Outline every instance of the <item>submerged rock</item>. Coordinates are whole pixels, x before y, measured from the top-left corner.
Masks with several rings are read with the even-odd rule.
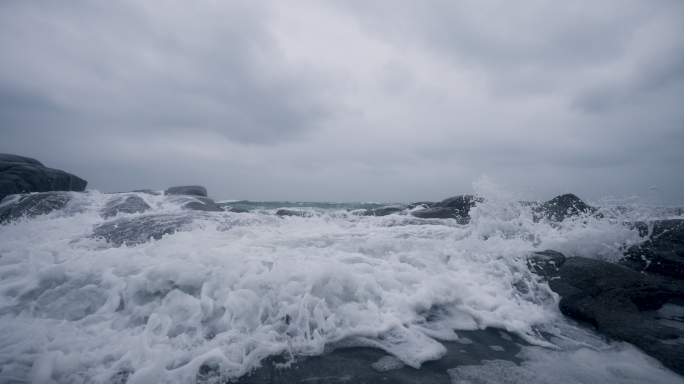
[[[276,213],[277,216],[291,216],[308,218],[309,217],[314,217],[316,216],[313,212],[307,211],[292,210],[284,209],[279,209]]]
[[[130,219],[126,218],[109,221],[99,225],[93,228],[93,238],[100,238],[118,247],[124,244],[129,245],[135,245],[144,243],[148,241],[152,238],[159,240],[165,235],[174,233],[181,230],[192,222],[192,217],[184,216],[160,214],[156,215],[142,216]]]
[[[122,202],[119,200],[117,200],[113,203],[107,205],[101,216],[106,219],[115,216],[119,213],[142,213],[147,211],[152,208],[140,197],[136,196],[129,196]]]
[[[636,223],[643,236],[649,235],[649,239],[645,242],[639,245],[633,246],[625,253],[625,258],[622,262],[625,266],[637,270],[672,277],[679,279],[684,279],[684,220],[680,219],[653,221],[650,235],[647,223]]]
[[[680,343],[684,334],[684,330],[661,324],[650,311],[659,309],[669,300],[681,300],[684,285],[644,275],[620,265],[598,260],[580,257],[569,257],[559,266],[562,254],[550,250],[532,255],[530,262],[532,271],[546,277],[550,288],[560,296],[559,309],[565,315],[591,324],[600,332],[614,340],[628,342],[660,361],[667,367],[680,374],[684,374],[684,344]]]
[[[387,216],[387,215],[400,213],[404,211],[404,208],[395,206],[385,206],[387,207],[382,207],[371,209],[366,210],[362,212],[362,216]]]
[[[38,161],[31,158],[7,154],[0,154],[0,201],[7,196],[17,194],[35,192],[64,191],[83,191],[87,185],[86,181],[72,174],[59,170],[48,168]]]
[[[47,193],[30,194],[20,196],[13,202],[0,207],[0,224],[5,223],[25,217],[30,219],[40,215],[47,214],[56,210],[63,209],[71,198],[66,192],[45,192]]]

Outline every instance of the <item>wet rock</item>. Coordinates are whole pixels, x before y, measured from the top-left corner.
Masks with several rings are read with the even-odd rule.
[[[40,215],[46,214],[64,208],[70,199],[70,196],[64,192],[48,192],[35,194],[22,195],[17,198],[11,203],[6,204],[0,208],[0,224],[5,223],[25,217],[30,219]]]
[[[418,202],[412,203],[407,205],[407,209],[414,209],[417,207],[421,207],[425,209],[432,207],[435,203],[436,204],[435,202],[423,201],[422,202]]]
[[[546,251],[536,252],[527,259],[528,266],[530,270],[540,276],[546,277],[548,279],[557,275],[560,268],[565,263],[566,259],[562,253],[550,250],[544,250]]]
[[[413,216],[426,219],[436,218],[443,219],[451,218],[456,219],[459,224],[466,224],[470,221],[469,213],[470,209],[478,202],[482,202],[484,199],[471,195],[461,195],[445,199],[440,202],[431,204],[428,209],[419,210],[411,213]],[[417,205],[422,203],[413,203]],[[425,202],[421,204],[426,204]]]
[[[142,213],[147,211],[152,208],[139,196],[129,196],[123,201],[116,199],[112,204],[108,204],[101,216],[106,219],[115,216],[119,213]]]
[[[404,208],[395,206],[386,206],[388,207],[383,207],[365,210],[362,214],[364,216],[386,216],[391,214],[395,214],[403,212]]]
[[[630,268],[640,271],[673,277],[679,279],[684,279],[684,220],[680,219],[653,221],[650,235],[648,225],[642,222],[636,224],[643,236],[648,236],[648,240],[642,244],[634,246],[628,249],[622,264]]]
[[[678,342],[679,338],[684,336],[684,330],[660,324],[650,311],[659,309],[670,299],[681,297],[681,285],[672,284],[657,277],[648,276],[619,265],[598,260],[580,257],[569,257],[559,267],[552,265],[551,260],[561,260],[557,253],[546,252],[532,256],[541,261],[541,270],[548,279],[550,288],[560,296],[559,309],[564,315],[592,324],[600,332],[614,340],[628,342],[660,361],[667,367],[680,374],[684,374],[684,345]],[[531,269],[539,274],[540,269]]]
[[[329,353],[313,357],[299,356],[289,368],[277,369],[273,363],[286,363],[285,359],[279,355],[263,360],[260,367],[237,380],[240,384],[339,383],[383,383],[406,384],[412,383],[431,384],[451,384],[452,380],[448,371],[458,366],[471,365],[482,365],[484,361],[495,360],[505,360],[519,365],[523,360],[515,356],[521,351],[521,345],[530,345],[516,336],[491,328],[483,330],[471,331],[457,331],[460,341],[441,341],[448,351],[440,359],[424,362],[419,369],[404,366],[399,360],[378,349],[360,347],[336,349]],[[198,372],[197,383],[211,383],[220,378],[217,370],[208,365],[203,365]],[[394,364],[377,364],[386,359],[394,360]],[[500,349],[491,349],[492,345],[500,346]]]
[[[276,215],[281,216],[291,216],[308,218],[309,217],[314,217],[316,216],[313,212],[307,211],[292,210],[284,209],[279,209],[276,213]]]
[[[561,222],[569,217],[576,216],[583,213],[592,213],[596,211],[596,209],[586,204],[574,194],[565,194],[556,197],[546,202],[539,204],[532,209],[536,213],[535,218],[537,220],[544,218],[552,221]]]
[[[181,207],[183,208],[181,209],[200,211],[218,212],[223,210],[217,205],[213,199],[206,197],[200,197],[198,196],[193,198],[197,201],[190,202]]]
[[[233,207],[226,207],[224,210],[228,212],[241,213],[246,213],[250,212],[250,210],[241,208]]]
[[[208,197],[206,188],[199,186],[178,186],[176,187],[172,187],[164,191],[164,195],[186,195],[193,196]]]
[[[64,191],[83,191],[87,185],[86,181],[72,174],[59,170],[48,168],[38,161],[31,158],[6,154],[0,154],[0,201],[7,196],[17,194],[35,192]]]
[[[192,217],[173,215],[150,215],[148,216],[142,216],[130,219],[126,218],[109,221],[94,227],[92,237],[104,239],[106,242],[111,243],[118,247],[124,244],[129,245],[135,245],[147,242],[152,238],[159,241],[163,235],[172,234],[181,230],[192,222]]]

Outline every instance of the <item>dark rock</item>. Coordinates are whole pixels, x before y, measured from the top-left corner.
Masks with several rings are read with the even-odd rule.
[[[684,279],[684,220],[680,219],[675,219],[671,220],[664,220],[651,223],[653,231],[649,234],[647,223],[637,223],[636,226],[640,231],[643,236],[648,236],[649,240],[639,245],[634,246],[628,249],[622,264],[636,270],[668,276],[680,279]]]
[[[213,199],[206,197],[194,197],[198,201],[193,201],[186,204],[181,209],[191,210],[202,211],[210,211],[216,212],[223,211],[215,202]]]
[[[136,196],[129,196],[121,203],[119,199],[112,204],[108,204],[101,216],[106,219],[115,216],[119,213],[142,213],[152,208],[140,197]]]
[[[576,196],[573,194],[565,194],[556,197],[546,202],[539,204],[532,209],[536,213],[535,218],[537,220],[544,218],[552,221],[561,222],[569,217],[576,216],[582,213],[594,213],[596,209],[588,205]]]
[[[277,369],[273,363],[286,363],[282,356],[274,356],[262,361],[261,366],[250,373],[238,379],[237,383],[244,384],[337,383],[378,383],[411,384],[415,383],[428,384],[449,384],[454,381],[448,371],[458,366],[473,365],[482,365],[484,361],[495,360],[506,360],[518,365],[524,361],[516,356],[521,350],[521,345],[530,345],[516,336],[493,328],[488,328],[484,330],[456,332],[460,338],[470,340],[468,344],[457,342],[441,342],[447,349],[446,355],[437,360],[424,362],[419,369],[406,366],[388,370],[379,370],[372,365],[389,355],[382,350],[364,347],[344,348],[337,349],[329,353],[313,357],[299,356],[289,368]],[[217,369],[204,364],[198,372],[197,383],[216,382],[219,377]],[[502,351],[491,349],[492,345],[502,346]]]
[[[440,202],[431,204],[430,208],[411,212],[412,215],[419,218],[429,219],[436,218],[445,219],[449,218],[456,219],[459,224],[466,224],[470,221],[469,211],[478,202],[485,201],[481,198],[470,195],[461,195],[445,199]]]
[[[437,207],[439,208],[430,208],[422,210],[411,212],[411,216],[412,215],[419,218],[433,218],[448,219],[446,218],[458,219],[465,218],[459,215],[454,208]]]
[[[208,197],[206,188],[199,186],[179,186],[177,187],[172,187],[163,192],[166,195],[186,195],[193,196]]]
[[[424,201],[422,202],[418,202],[412,203],[407,205],[407,209],[413,209],[417,207],[428,208],[430,208],[437,203],[433,202]]]
[[[550,250],[544,250],[546,251],[536,252],[527,259],[529,269],[534,273],[540,276],[546,277],[547,279],[557,275],[559,269],[565,262],[566,258],[562,253]]]
[[[388,206],[386,207],[382,207],[378,208],[370,209],[367,210],[362,213],[363,216],[386,216],[392,214],[400,213],[405,209],[401,207],[392,206]]]
[[[250,212],[250,210],[241,208],[231,207],[227,207],[226,206],[225,211],[229,212],[240,213],[246,213]]]
[[[0,154],[0,200],[7,196],[14,194],[37,192],[62,191],[83,191],[87,185],[86,181],[74,175],[62,171],[44,167],[40,162],[34,159],[20,156],[5,154]]]
[[[23,217],[30,218],[49,213],[53,211],[63,209],[70,199],[69,194],[62,192],[47,192],[43,193],[24,195],[20,196],[16,201],[0,207],[0,224],[18,219]]]
[[[458,209],[460,213],[464,213],[467,215],[470,209],[470,208],[474,207],[477,202],[481,202],[485,201],[482,198],[471,195],[460,195],[454,197],[448,198],[438,203],[436,203],[431,207],[445,207],[454,208]]]
[[[556,253],[545,252],[532,257],[542,256],[542,261],[547,261],[546,266],[540,267],[545,276],[549,277],[549,285],[552,290],[560,295],[559,309],[565,315],[594,325],[598,331],[615,340],[628,342],[660,361],[667,367],[680,374],[684,374],[684,345],[677,342],[678,338],[684,337],[684,330],[663,325],[648,311],[657,310],[670,299],[682,296],[681,286],[636,272],[620,265],[581,257],[570,257],[557,269],[549,265],[551,260],[562,260]],[[536,266],[532,271],[539,272]]]
[[[187,216],[167,215],[151,215],[147,216],[142,216],[130,219],[127,218],[109,221],[99,225],[94,228],[92,237],[97,238],[101,238],[118,247],[125,243],[127,245],[135,245],[147,242],[151,237],[159,241],[165,234],[172,234],[179,231],[192,222],[192,218]]]
[[[279,209],[276,213],[276,215],[281,216],[292,216],[308,218],[308,217],[312,217],[316,216],[313,212],[307,211],[290,210],[286,209]]]

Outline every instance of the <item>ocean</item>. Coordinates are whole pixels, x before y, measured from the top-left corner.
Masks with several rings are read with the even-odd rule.
[[[250,212],[210,212],[182,209],[189,198],[137,191],[120,194],[65,192],[66,206],[46,214],[20,218],[0,227],[0,383],[193,383],[259,379],[253,375],[267,365],[285,373],[312,359],[327,363],[338,354],[354,350],[374,357],[364,368],[381,374],[403,372],[419,380],[421,372],[441,361],[441,373],[452,383],[684,383],[684,379],[629,344],[608,341],[587,325],[573,321],[559,313],[557,295],[527,267],[527,258],[534,252],[549,249],[566,254],[617,262],[628,247],[645,241],[632,222],[681,217],[681,210],[658,208],[640,199],[612,199],[594,205],[600,214],[576,215],[559,223],[536,219],[524,196],[485,181],[475,183],[473,193],[482,198],[470,211],[468,224],[451,219],[420,219],[404,212],[383,216],[361,216],[360,210],[407,203],[335,203],[219,201],[219,206],[243,209]],[[102,212],[116,199],[134,196],[151,208],[141,213],[122,213],[104,218]],[[298,379],[303,382],[355,382],[353,376],[330,375]],[[305,213],[292,216],[276,215],[283,208]]]

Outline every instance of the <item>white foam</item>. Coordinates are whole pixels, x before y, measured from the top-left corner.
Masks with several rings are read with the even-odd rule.
[[[599,383],[604,384],[647,384],[684,383],[683,378],[664,368],[656,361],[648,357],[629,344],[619,343],[601,350],[586,348],[580,348],[564,351],[554,351],[538,347],[523,347],[519,357],[525,360],[519,366],[509,361],[497,360],[485,361],[483,365],[460,366],[448,371],[454,384],[526,384],[530,383],[551,384]]]
[[[191,382],[202,364],[217,366],[225,379],[244,375],[269,355],[318,355],[330,344],[371,346],[385,350],[403,364],[418,368],[423,362],[441,357],[447,351],[437,340],[459,340],[454,331],[493,327],[511,332],[533,344],[558,348],[538,335],[537,330],[563,321],[556,307],[557,297],[525,267],[525,258],[530,252],[550,246],[583,254],[603,249],[606,256],[618,251],[623,240],[635,238],[634,232],[617,224],[598,221],[576,222],[559,227],[533,221],[528,210],[490,185],[477,191],[489,199],[472,210],[473,222],[465,227],[452,220],[422,221],[410,216],[360,217],[344,211],[318,210],[320,217],[279,217],[259,213],[193,212],[181,210],[188,198],[137,193],[152,208],[150,212],[117,215],[114,220],[164,215],[190,217],[193,221],[174,234],[134,246],[116,247],[91,237],[94,226],[106,222],[99,213],[115,196],[94,192],[75,194],[64,210],[0,226],[0,381],[40,379],[68,382],[108,382],[126,376],[130,382]],[[588,245],[575,245],[579,237],[596,239]]]

